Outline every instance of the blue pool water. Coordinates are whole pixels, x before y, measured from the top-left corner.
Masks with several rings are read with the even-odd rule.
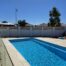
[[[39,44],[41,44],[40,40],[39,43],[35,41],[38,41],[35,39],[21,39],[19,40],[10,40],[10,41],[14,46],[24,57],[30,64],[32,66],[66,66],[66,60],[63,59],[56,54],[45,47],[45,46]],[[42,43],[46,45],[48,43],[44,42]]]

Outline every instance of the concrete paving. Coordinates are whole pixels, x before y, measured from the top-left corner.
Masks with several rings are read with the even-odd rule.
[[[0,39],[0,66],[13,66],[9,57],[6,49],[1,38]]]

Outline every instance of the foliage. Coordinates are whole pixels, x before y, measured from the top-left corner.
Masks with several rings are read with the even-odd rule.
[[[18,20],[18,25],[24,27],[27,25],[25,24],[29,24],[24,20]]]
[[[6,21],[2,21],[2,23],[9,23]]]
[[[49,13],[50,18],[49,21],[48,26],[55,27],[61,26],[60,19],[60,14],[57,9],[58,8],[54,7],[53,8]]]

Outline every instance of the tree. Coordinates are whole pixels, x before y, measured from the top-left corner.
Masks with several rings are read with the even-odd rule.
[[[52,7],[54,8],[49,12],[50,19],[49,20],[48,26],[55,27],[61,26],[60,19],[60,14],[56,7]]]
[[[18,23],[19,26],[25,27],[27,25],[25,24],[29,24],[24,20],[19,20]]]
[[[2,21],[2,23],[9,23],[6,21]]]

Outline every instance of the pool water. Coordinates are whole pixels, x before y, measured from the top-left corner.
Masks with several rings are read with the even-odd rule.
[[[64,60],[60,57],[59,56],[49,50],[45,47],[36,42],[35,41],[38,41],[36,39],[25,39],[23,40],[22,38],[21,40],[11,40],[10,42],[14,45],[15,48],[22,54],[22,56],[24,56],[24,57],[30,63],[31,66],[66,66],[66,61]],[[47,44],[45,42],[43,44]],[[34,40],[35,40],[35,41]]]

